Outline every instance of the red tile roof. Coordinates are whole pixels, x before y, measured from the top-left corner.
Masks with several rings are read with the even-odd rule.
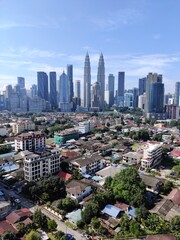
[[[179,157],[180,155],[180,149],[173,149],[170,154],[171,156],[175,157]]]
[[[61,171],[56,175],[59,177],[65,180],[66,181],[68,181],[71,177],[72,175],[68,173]]]
[[[4,221],[0,221],[0,234],[2,234],[6,231],[10,231],[14,233],[18,232],[17,231],[14,227],[13,229],[13,226],[5,220]]]
[[[10,224],[14,224],[21,220],[23,218],[29,218],[27,217],[32,216],[32,212],[28,209],[24,208],[22,209],[16,210],[9,214],[6,218],[6,219]]]
[[[171,200],[174,204],[180,205],[180,189],[176,189],[178,188],[174,189],[173,189],[167,197],[167,199]]]

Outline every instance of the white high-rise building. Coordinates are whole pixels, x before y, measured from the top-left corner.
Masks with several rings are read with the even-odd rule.
[[[90,63],[89,54],[87,53],[85,58],[84,69],[84,107],[86,108],[90,108],[91,106],[91,70]]]

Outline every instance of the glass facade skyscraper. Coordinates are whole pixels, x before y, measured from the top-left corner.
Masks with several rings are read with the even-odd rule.
[[[179,101],[180,103],[180,82],[176,82],[175,87],[175,103],[178,107],[180,105]]]
[[[100,92],[100,97],[99,95],[100,103],[100,109],[104,109],[104,101],[105,85],[105,71],[104,60],[102,52],[99,59],[98,67],[97,80],[98,84],[99,82]]]
[[[85,58],[84,69],[84,107],[86,108],[90,108],[91,106],[91,72],[90,61],[89,54],[87,53]]]
[[[118,107],[124,107],[124,86],[125,76],[125,72],[118,72],[118,83],[117,98],[117,103]]]
[[[109,106],[112,107],[114,103],[114,82],[115,78],[113,74],[109,74],[108,79],[108,84],[109,98]]]
[[[146,91],[146,78],[143,78],[139,79],[139,95],[143,95]]]
[[[46,100],[47,102],[48,100],[48,75],[44,72],[37,72],[37,78],[38,92],[38,96],[41,98]]]
[[[152,113],[161,113],[163,112],[164,102],[164,84],[160,82],[154,82],[156,83],[151,83],[150,86],[150,92],[149,96],[150,94],[149,105],[149,112]]]
[[[56,84],[56,72],[51,72],[49,73],[50,89],[50,102],[53,109],[56,109],[57,107],[57,99]]]
[[[67,65],[67,74],[69,81],[69,85],[70,97],[70,101],[72,101],[72,99],[74,96],[73,80],[73,65],[69,64],[71,65]]]

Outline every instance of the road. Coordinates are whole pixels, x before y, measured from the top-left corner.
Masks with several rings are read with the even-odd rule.
[[[85,238],[77,231],[70,228],[56,216],[50,212],[46,209],[41,206],[35,206],[29,209],[33,212],[37,209],[40,208],[43,213],[48,217],[55,220],[58,226],[57,229],[63,231],[64,233],[68,233],[72,234],[75,238],[77,240],[84,240]]]

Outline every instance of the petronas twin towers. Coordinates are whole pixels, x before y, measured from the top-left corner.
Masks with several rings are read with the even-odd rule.
[[[91,70],[89,54],[87,53],[85,58],[84,69],[84,107],[89,109],[91,106]],[[101,53],[99,60],[98,66],[97,79],[97,85],[99,86],[100,90],[101,91],[98,91],[99,96],[96,96],[99,100],[97,105],[95,106],[102,110],[104,109],[104,100],[105,82],[105,68],[103,54]]]

